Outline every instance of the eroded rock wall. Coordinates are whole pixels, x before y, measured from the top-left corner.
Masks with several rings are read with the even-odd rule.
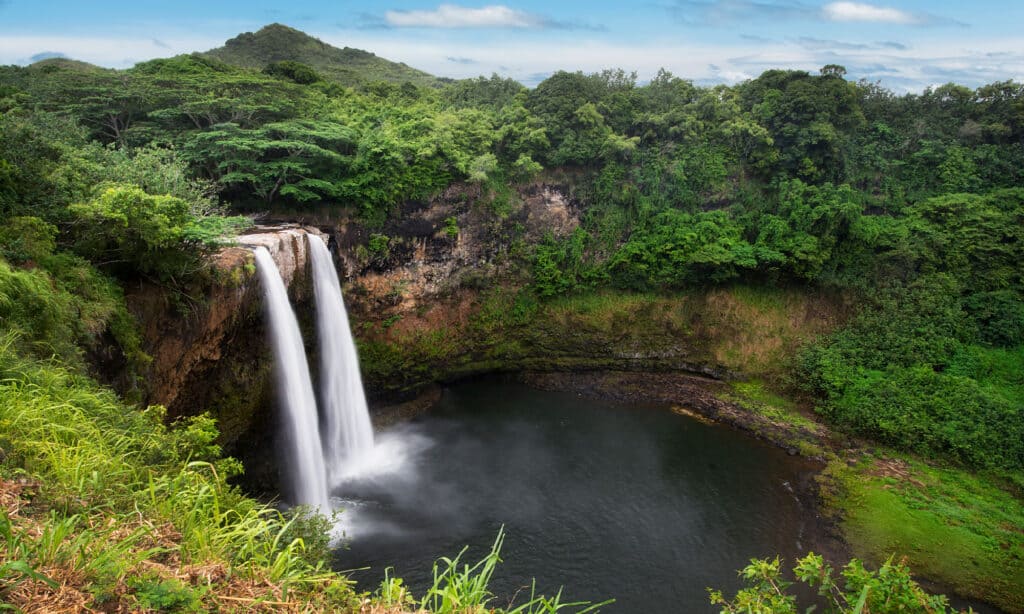
[[[273,387],[270,380],[272,364],[264,324],[262,293],[255,271],[252,248],[258,246],[266,247],[277,264],[298,313],[305,313],[303,306],[311,302],[306,235],[313,235],[324,241],[326,236],[317,228],[293,225],[258,228],[238,238],[235,246],[222,249],[214,258],[212,274],[197,296],[185,297],[155,286],[131,288],[127,295],[129,306],[142,326],[145,349],[153,359],[146,377],[147,403],[167,406],[169,419],[207,412],[217,419],[223,445],[228,453],[239,457],[256,473],[268,470],[254,456],[255,450],[271,450],[274,443]]]
[[[409,203],[383,227],[370,227],[349,219],[323,217],[318,228],[294,225],[261,230],[240,238],[238,247],[226,248],[216,258],[216,273],[201,301],[184,303],[150,287],[129,294],[130,303],[144,325],[147,349],[154,359],[150,373],[150,402],[166,404],[171,418],[206,411],[218,419],[225,451],[242,459],[253,483],[274,484],[267,462],[276,430],[270,356],[265,337],[262,303],[250,249],[258,244],[267,248],[278,263],[306,337],[311,364],[317,364],[305,236],[314,233],[331,246],[339,268],[353,332],[359,342],[361,368],[372,406],[404,401],[433,386],[475,374],[516,371],[569,372],[609,369],[628,371],[688,373],[711,379],[769,375],[807,339],[831,329],[843,316],[836,301],[798,289],[716,289],[666,296],[607,293],[541,303],[526,286],[531,248],[547,238],[566,238],[578,228],[585,209],[571,181],[546,181],[523,186],[501,200],[473,185],[454,186],[431,200]]]

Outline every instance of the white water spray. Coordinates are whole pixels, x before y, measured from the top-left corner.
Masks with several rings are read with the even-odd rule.
[[[325,513],[330,513],[323,454],[318,425],[317,410],[303,343],[295,315],[289,303],[286,289],[276,264],[265,247],[256,247],[253,251],[264,293],[278,384],[279,395],[284,411],[284,422],[288,444],[290,480],[296,504],[310,505]]]
[[[333,485],[361,464],[360,460],[367,457],[374,445],[373,432],[361,379],[357,353],[351,332],[336,270],[329,250],[323,241],[308,234],[316,303],[318,334],[320,349],[321,400],[324,413],[324,427],[323,438],[324,460]]]

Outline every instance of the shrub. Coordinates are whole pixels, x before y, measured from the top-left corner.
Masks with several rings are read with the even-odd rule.
[[[930,595],[911,579],[910,571],[905,564],[888,560],[875,572],[867,570],[859,560],[853,559],[842,569],[841,578],[835,577],[833,569],[821,556],[811,553],[798,561],[793,571],[798,580],[815,589],[827,604],[825,612],[836,614],[858,614],[870,612],[903,612],[909,614],[933,614],[950,612],[947,599],[941,595]],[[770,612],[774,614],[798,614],[797,597],[789,591],[793,583],[783,579],[779,557],[771,561],[764,559],[755,559],[738,574],[749,584],[728,601],[720,591],[709,589],[711,603],[722,606],[721,613]]]
[[[198,217],[192,214],[189,202],[177,197],[168,195],[154,196],[135,186],[116,185],[104,189],[92,200],[68,207],[73,216],[74,247],[78,253],[103,267],[127,277],[141,274],[155,277],[161,281],[172,281],[195,274],[202,266],[201,257],[205,249],[215,247],[224,234],[245,223],[244,218]]]

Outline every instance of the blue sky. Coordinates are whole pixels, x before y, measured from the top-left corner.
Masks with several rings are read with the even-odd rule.
[[[662,68],[701,84],[732,83],[759,75],[766,68],[816,69],[831,62],[847,66],[849,78],[875,80],[896,91],[914,91],[951,81],[972,86],[1003,79],[1024,80],[1024,0],[925,1],[769,0],[657,0],[629,3],[598,0],[557,2],[545,1],[469,2],[302,0],[287,2],[221,0],[129,1],[0,0],[0,64],[24,64],[46,56],[61,55],[112,67],[127,67],[138,61],[216,47],[234,35],[275,21],[296,27],[335,45],[360,48],[441,76],[460,78],[496,72],[533,85],[557,69],[592,71],[615,67],[637,72],[642,82]]]

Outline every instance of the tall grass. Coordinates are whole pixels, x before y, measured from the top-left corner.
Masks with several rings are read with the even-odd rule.
[[[176,611],[226,610],[359,611],[367,603],[346,579],[325,567],[329,521],[300,508],[286,515],[243,495],[225,481],[240,468],[235,460],[219,458],[212,421],[201,418],[167,428],[162,408],[134,409],[94,382],[54,362],[23,358],[15,332],[0,336],[0,447],[7,456],[0,465],[0,497],[9,502],[13,484],[28,484],[32,493],[17,492],[19,504],[0,510],[0,597],[16,605],[66,599],[66,586],[76,587],[80,608],[94,608],[115,600],[121,609],[166,607]],[[495,597],[488,589],[505,536],[501,531],[487,556],[473,566],[460,562],[465,550],[453,559],[441,558],[434,568],[434,583],[418,606],[439,613],[501,611],[490,606]],[[375,606],[381,612],[401,612],[414,603],[399,579],[386,577]],[[585,613],[598,607],[538,596],[532,590],[528,602],[505,611],[515,614],[551,613],[574,607]],[[219,570],[193,577],[187,569],[204,566]],[[244,597],[231,593],[244,587]]]
[[[535,582],[531,584],[531,592],[527,601],[517,606],[510,605],[507,609],[492,608],[488,606],[496,597],[489,589],[493,574],[501,561],[500,554],[505,536],[503,526],[499,531],[489,552],[475,564],[462,563],[461,559],[468,549],[464,548],[453,558],[442,557],[433,565],[433,581],[419,604],[421,609],[440,614],[474,613],[479,612],[503,612],[507,614],[548,614],[574,607],[579,614],[597,611],[600,607],[615,601],[610,600],[596,604],[585,602],[561,602],[561,590],[553,597],[537,596]],[[386,577],[381,590],[381,594],[404,596],[400,591],[401,585]]]
[[[20,530],[8,519],[7,535],[32,535],[9,540],[4,561],[22,561],[31,569],[56,569],[93,588],[92,597],[100,601],[144,561],[170,556],[183,564],[219,563],[227,566],[227,575],[257,578],[271,583],[282,597],[294,586],[307,587],[337,579],[310,553],[309,540],[294,529],[302,514],[288,516],[243,496],[225,481],[239,467],[231,460],[192,460],[220,454],[212,441],[211,422],[199,420],[169,428],[164,425],[162,408],[135,410],[95,383],[55,363],[21,358],[15,333],[0,338],[0,445],[7,457],[0,471],[0,477],[29,476],[38,487],[31,507],[51,508],[49,515],[19,518]],[[176,538],[156,547],[156,527],[172,526]]]

